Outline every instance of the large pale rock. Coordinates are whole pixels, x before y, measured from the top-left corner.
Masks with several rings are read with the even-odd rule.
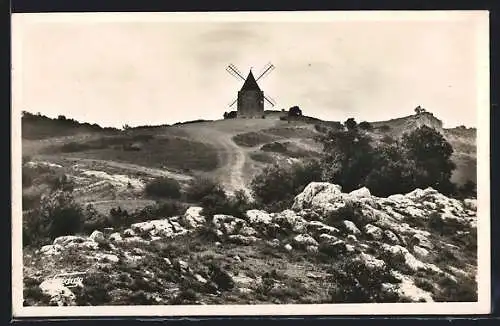
[[[271,223],[273,219],[272,218],[270,214],[266,212],[261,210],[254,209],[252,210],[248,210],[245,214],[250,224],[255,225],[267,225]]]
[[[39,286],[43,293],[51,297],[50,302],[59,306],[70,306],[75,304],[76,297],[74,293],[68,288],[63,284],[63,280],[58,278],[53,279],[49,279],[42,282]]]
[[[93,231],[89,238],[99,244],[103,244],[106,243],[106,240],[104,236],[103,232],[96,230],[94,231]]]
[[[41,248],[39,252],[41,254],[51,256],[60,254],[63,250],[64,249],[61,245],[57,245],[46,245],[42,247]]]
[[[420,269],[430,269],[427,265],[413,256],[407,249],[399,245],[390,246],[390,245],[383,244],[382,249],[388,253],[393,257],[402,257],[405,265],[413,271],[417,271]]]
[[[99,253],[98,252],[95,256],[95,259],[99,262],[106,262],[116,263],[119,261],[119,257],[113,254]]]
[[[175,234],[172,224],[166,219],[161,219],[157,220],[153,220],[139,223],[132,224],[131,227],[135,232],[147,233],[151,236],[159,236],[169,238],[173,237]]]
[[[334,235],[340,233],[339,229],[336,228],[325,224],[319,221],[310,221],[308,222],[307,223],[307,230],[310,232],[314,234],[320,234],[324,233]]]
[[[361,234],[361,232],[358,228],[353,222],[348,220],[345,220],[342,222],[347,232],[351,234],[357,235]]]
[[[229,241],[236,243],[245,245],[249,245],[258,241],[258,240],[259,239],[254,236],[245,236],[238,234],[234,235],[232,235],[228,236]]]
[[[317,246],[319,245],[317,241],[314,238],[307,234],[299,234],[293,238],[294,243],[300,246],[306,247],[309,246]]]
[[[464,204],[465,208],[469,209],[470,210],[477,211],[477,200],[475,199],[464,199]]]
[[[240,232],[246,225],[246,221],[242,219],[233,216],[221,214],[215,214],[212,220],[213,225],[219,230],[224,234],[236,234]]]
[[[291,229],[295,232],[302,233],[306,231],[306,222],[304,218],[292,210],[285,210],[281,212],[276,214],[275,213],[273,218],[275,223],[284,228]]]
[[[424,258],[428,256],[429,252],[427,249],[418,246],[414,246],[413,249],[414,253],[420,258]]]
[[[377,259],[371,255],[369,254],[361,253],[359,257],[359,258],[365,265],[367,267],[370,269],[380,268],[384,268],[385,267],[385,263],[383,260]]]
[[[325,243],[332,243],[338,240],[338,238],[332,235],[328,234],[321,234],[319,237],[319,239],[320,243],[324,244]]]
[[[65,248],[84,248],[86,249],[95,250],[99,248],[99,244],[96,242],[87,237],[75,236],[67,235],[69,236],[62,236],[55,239],[53,243],[55,245],[59,245]]]
[[[243,226],[239,232],[239,234],[240,234],[244,236],[255,236],[259,233],[253,228],[248,226]]]
[[[53,244],[55,245],[59,245],[64,247],[69,245],[71,244],[75,244],[82,243],[88,241],[88,238],[87,238],[80,236],[68,235],[66,236],[61,236],[54,239]]]
[[[201,207],[197,207],[193,206],[188,208],[183,216],[183,220],[184,224],[188,226],[190,228],[196,228],[200,227],[206,223],[206,219],[205,217],[201,215],[203,208]]]
[[[378,227],[374,225],[368,224],[366,224],[364,228],[365,234],[366,234],[370,237],[375,240],[382,240],[383,238],[383,230]]]
[[[354,198],[360,199],[363,198],[371,198],[371,194],[368,188],[364,187],[361,188],[353,191],[352,190],[349,194],[349,197]]]
[[[324,208],[330,204],[336,199],[342,195],[341,188],[340,186],[324,182],[313,182],[306,186],[305,188],[302,193],[301,193],[295,197],[294,202],[291,209],[296,211],[305,209],[310,208]]]

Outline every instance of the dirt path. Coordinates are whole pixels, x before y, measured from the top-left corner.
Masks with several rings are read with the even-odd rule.
[[[232,134],[217,131],[212,128],[202,128],[197,128],[196,132],[190,135],[194,137],[200,141],[209,143],[217,148],[220,162],[220,167],[216,170],[210,173],[210,174],[218,179],[223,185],[226,190],[231,194],[238,190],[244,190],[248,197],[252,197],[244,179],[244,174],[243,169],[245,165],[246,155],[245,151],[234,143],[232,139]]]

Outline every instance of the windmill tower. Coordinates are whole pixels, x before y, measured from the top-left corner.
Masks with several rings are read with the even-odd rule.
[[[241,72],[231,63],[226,69],[231,75],[240,80],[244,81],[242,88],[238,92],[237,98],[228,106],[232,108],[234,104],[237,104],[237,118],[262,118],[264,114],[264,100],[274,108],[275,102],[271,97],[265,95],[256,82],[270,73],[275,67],[269,62],[261,71],[256,79],[254,76],[251,68],[248,77],[244,78]]]

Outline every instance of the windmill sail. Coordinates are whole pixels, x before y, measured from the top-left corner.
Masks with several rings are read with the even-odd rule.
[[[263,69],[262,71],[256,79],[256,81],[257,81],[262,78],[266,75],[270,73],[275,67],[275,66],[270,63],[268,63]]]

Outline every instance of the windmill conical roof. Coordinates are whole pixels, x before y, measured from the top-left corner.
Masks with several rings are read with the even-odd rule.
[[[253,75],[252,71],[250,71],[241,89],[241,91],[248,90],[259,90],[260,92],[260,89]]]

